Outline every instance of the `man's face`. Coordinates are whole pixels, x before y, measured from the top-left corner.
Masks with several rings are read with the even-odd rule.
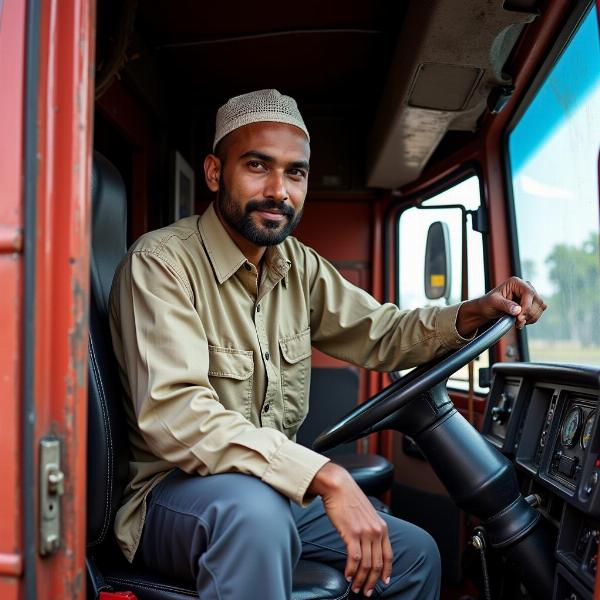
[[[237,129],[222,140],[216,152],[221,162],[216,207],[223,220],[236,232],[256,246],[267,246],[279,244],[290,234],[301,219],[307,188],[310,152],[309,142],[302,131],[291,125],[267,122],[251,124]]]

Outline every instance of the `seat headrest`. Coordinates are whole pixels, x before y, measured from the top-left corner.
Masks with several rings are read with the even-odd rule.
[[[92,236],[91,261],[91,291],[96,301],[99,310],[105,316],[108,311],[108,301],[113,278],[118,265],[127,251],[127,203],[125,186],[119,173],[113,165],[103,156],[99,152],[94,152],[92,179]]]

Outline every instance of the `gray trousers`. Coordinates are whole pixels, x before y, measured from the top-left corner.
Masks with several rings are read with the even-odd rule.
[[[303,510],[257,478],[240,474],[223,474],[204,477],[188,475],[176,469],[155,487],[148,500],[146,519],[141,542],[136,558],[144,563],[146,567],[181,580],[195,581],[201,600],[239,600],[243,599],[282,600],[291,598],[293,568],[300,558],[326,563],[343,572],[346,562],[346,547],[325,513],[319,498]],[[387,524],[394,555],[392,577],[388,587],[378,581],[373,597],[398,600],[435,599],[439,597],[440,573],[439,552],[433,539],[422,529],[384,513],[380,513]]]

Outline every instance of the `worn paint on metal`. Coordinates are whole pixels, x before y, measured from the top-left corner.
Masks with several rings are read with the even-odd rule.
[[[2,0],[0,8],[0,78],[3,90],[0,96],[0,196],[0,281],[2,292],[0,296],[0,321],[3,325],[0,340],[0,413],[2,417],[3,431],[0,437],[0,480],[4,482],[0,501],[0,599],[15,600],[22,595],[23,552],[21,530],[22,516],[21,475],[21,359],[23,246],[22,223],[22,153],[23,87],[26,4],[20,0]]]
[[[83,598],[85,594],[85,547],[87,384],[87,311],[89,279],[90,191],[93,79],[93,58],[95,3],[91,0],[42,0],[40,52],[38,168],[39,178],[38,197],[36,303],[35,340],[36,440],[51,430],[62,443],[62,468],[65,474],[65,493],[61,499],[62,511],[61,546],[57,554],[38,561],[37,580],[44,583],[38,590],[37,598]]]

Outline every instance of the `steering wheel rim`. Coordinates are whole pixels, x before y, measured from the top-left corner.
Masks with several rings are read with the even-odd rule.
[[[321,433],[312,444],[315,451],[324,451],[343,443],[352,441],[386,428],[386,420],[416,397],[443,382],[445,383],[450,375],[467,364],[495,343],[509,331],[516,319],[508,314],[497,319],[491,326],[462,347],[415,369],[374,396],[353,410],[336,423]]]

